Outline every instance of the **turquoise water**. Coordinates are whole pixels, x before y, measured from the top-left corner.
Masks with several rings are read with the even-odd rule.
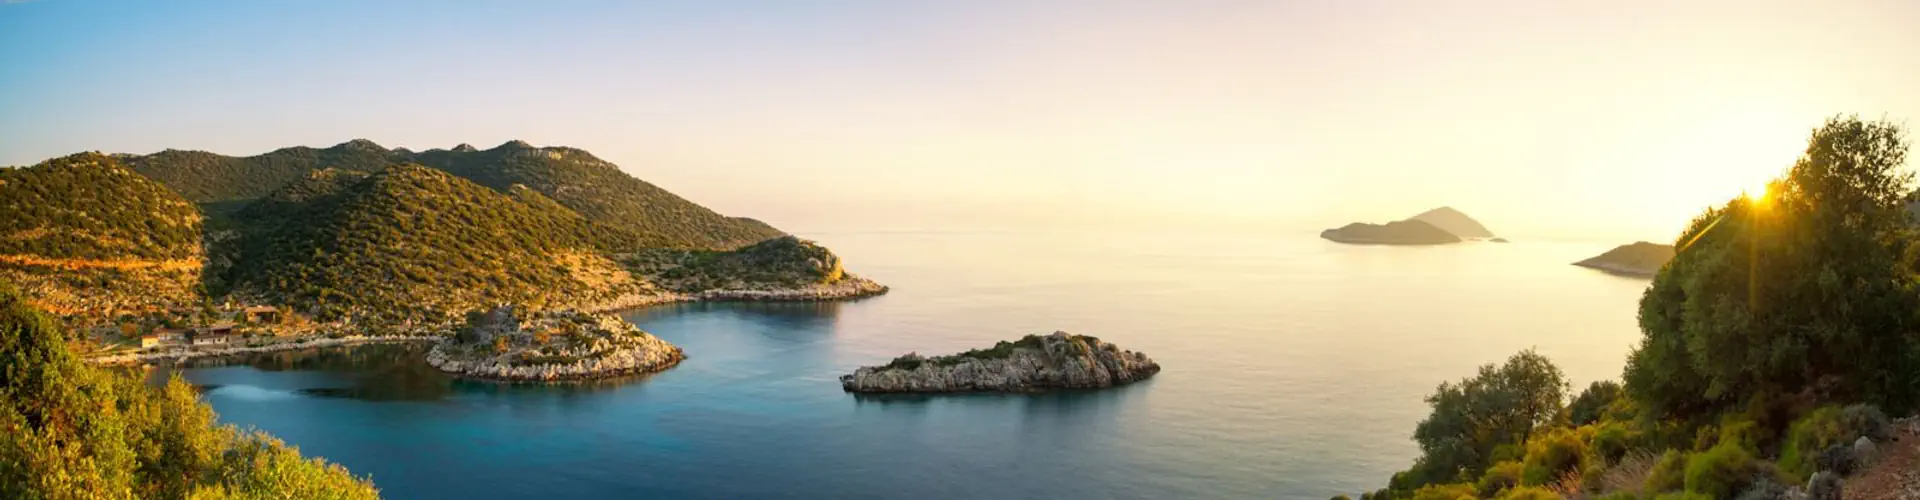
[[[1526,242],[1415,248],[1342,246],[1304,235],[890,232],[810,234],[842,254],[851,269],[895,287],[890,295],[849,303],[680,305],[629,312],[632,322],[684,348],[690,359],[674,369],[645,379],[551,387],[459,382],[424,367],[419,346],[382,346],[274,355],[185,371],[226,422],[254,427],[369,476],[392,498],[652,497],[672,498],[1317,498],[1378,488],[1417,453],[1408,435],[1427,410],[1420,398],[1439,383],[1530,346],[1555,359],[1578,387],[1598,378],[1616,378],[1637,333],[1633,309],[1646,283],[1566,265],[1611,245]],[[1165,370],[1151,381],[1110,391],[1043,394],[870,398],[841,392],[836,376],[908,351],[947,353],[1053,329],[1089,334],[1153,356]]]

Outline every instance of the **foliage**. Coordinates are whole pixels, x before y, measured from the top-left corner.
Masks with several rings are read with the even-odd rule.
[[[1576,427],[1593,423],[1602,417],[1604,411],[1622,397],[1623,390],[1619,383],[1611,381],[1595,381],[1576,396],[1568,406],[1569,422]]]
[[[1736,442],[1723,442],[1707,451],[1693,455],[1685,469],[1685,491],[1704,494],[1711,498],[1729,498],[1747,488],[1761,472],[1752,454]]]
[[[1864,405],[1850,405],[1846,407],[1827,406],[1816,409],[1792,423],[1787,432],[1778,462],[1781,472],[1792,481],[1805,481],[1826,462],[1827,468],[1844,468],[1854,461],[1850,444],[1861,437],[1883,440],[1891,438],[1891,424],[1878,409]]]
[[[169,187],[194,202],[229,202],[261,198],[316,171],[330,168],[342,171],[371,173],[400,164],[417,163],[441,169],[502,193],[511,192],[516,185],[524,186],[602,226],[603,244],[620,246],[623,252],[645,247],[719,249],[738,247],[782,235],[778,230],[752,219],[726,217],[624,173],[615,166],[578,149],[561,147],[535,148],[517,140],[483,152],[469,147],[415,153],[402,149],[388,150],[368,140],[355,140],[327,148],[290,147],[251,157],[231,157],[200,151],[169,150],[149,155],[128,155],[126,160],[136,171]]]
[[[28,307],[17,291],[0,283],[0,376],[0,470],[0,498],[166,498],[231,496],[249,498],[375,498],[373,486],[337,466],[299,457],[295,451],[261,435],[242,435],[231,427],[216,425],[211,409],[199,402],[196,391],[176,376],[157,391],[148,387],[138,373],[95,368],[76,359],[61,342],[61,334],[43,313]]]
[[[1421,487],[1415,491],[1411,497],[1414,500],[1472,500],[1476,498],[1475,486],[1471,484],[1461,483],[1453,484],[1432,484]]]
[[[1523,472],[1523,465],[1516,461],[1504,461],[1493,464],[1482,474],[1476,486],[1480,497],[1492,497],[1506,490],[1520,486]]]
[[[1687,418],[1736,406],[1757,394],[1795,394],[1822,382],[1822,397],[1885,404],[1903,410],[1912,407],[1915,349],[1910,334],[1916,304],[1909,263],[1899,258],[1907,253],[1905,198],[1914,176],[1903,169],[1907,142],[1897,125],[1836,117],[1812,133],[1806,151],[1762,199],[1741,197],[1701,215],[1676,241],[1678,256],[1661,271],[1642,300],[1639,314],[1645,337],[1630,357],[1625,379],[1628,392],[1657,415]]]
[[[468,311],[507,302],[539,308],[558,302],[603,298],[640,290],[637,282],[617,280],[600,286],[588,285],[575,276],[576,268],[596,265],[612,271],[614,264],[591,253],[592,228],[575,213],[503,195],[434,169],[402,164],[363,177],[355,175],[316,176],[290,187],[236,216],[249,226],[238,265],[230,273],[237,290],[275,302],[305,305],[316,318],[326,320],[352,316],[389,323],[451,320]],[[583,255],[577,262],[566,261],[568,255]],[[605,271],[618,278],[625,273]]]
[[[1567,387],[1563,373],[1543,356],[1529,349],[1514,355],[1501,365],[1483,365],[1476,376],[1454,383],[1443,383],[1427,400],[1434,411],[1417,426],[1414,437],[1424,453],[1409,474],[1414,486],[1476,476],[1490,463],[1495,449],[1503,444],[1524,444],[1535,427],[1545,423],[1561,411]]]
[[[1526,443],[1527,453],[1523,463],[1523,483],[1530,485],[1542,485],[1554,482],[1570,473],[1577,473],[1587,466],[1587,445],[1571,429],[1555,428]]]
[[[1636,437],[1634,432],[1626,424],[1618,422],[1604,422],[1595,428],[1590,448],[1595,456],[1605,463],[1616,463],[1623,459],[1632,447]]]
[[[1561,500],[1563,497],[1559,494],[1551,490],[1537,486],[1524,486],[1508,490],[1495,498],[1499,500]]]
[[[32,167],[0,169],[0,212],[8,215],[0,218],[0,255],[28,255],[51,259],[139,259],[158,260],[198,258],[201,246],[201,217],[195,207],[160,184],[147,179],[122,166],[116,158],[96,153],[82,153],[45,161]]]
[[[1682,489],[1685,485],[1685,469],[1689,462],[1687,454],[1679,450],[1668,450],[1659,460],[1651,470],[1642,491],[1649,493],[1658,493]]]
[[[731,251],[700,251],[652,250],[636,256],[628,262],[640,271],[655,273],[660,284],[677,291],[692,293],[715,289],[749,289],[773,287],[781,288],[833,283],[847,277],[840,259],[828,249],[814,242],[790,236],[771,239]]]

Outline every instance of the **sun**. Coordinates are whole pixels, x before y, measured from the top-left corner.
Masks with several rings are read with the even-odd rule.
[[[1767,201],[1770,195],[1771,185],[1771,181],[1766,181],[1749,188],[1743,192],[1744,196],[1755,202],[1762,202]]]

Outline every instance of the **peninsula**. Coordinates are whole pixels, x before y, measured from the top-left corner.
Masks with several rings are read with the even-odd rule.
[[[434,346],[427,356],[427,363],[442,371],[469,378],[505,381],[550,381],[588,379],[654,373],[673,367],[686,357],[680,348],[657,338],[615,316],[564,311],[550,311],[533,314],[509,306],[470,316],[467,326]]]
[[[911,352],[884,365],[862,367],[840,378],[844,391],[864,393],[1029,392],[1056,389],[1084,389],[1107,388],[1143,380],[1157,373],[1161,367],[1143,353],[1127,351],[1093,337],[1057,332],[1049,335],[1029,335],[1017,341],[1003,341],[988,349],[978,349],[952,355],[927,358]]]
[[[1614,274],[1639,277],[1651,277],[1657,274],[1664,265],[1675,256],[1675,250],[1673,246],[1640,241],[1631,244],[1619,246],[1600,255],[1574,263],[1573,265],[1599,270]]]

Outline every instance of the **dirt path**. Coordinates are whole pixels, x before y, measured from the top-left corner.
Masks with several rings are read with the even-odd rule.
[[[1896,435],[1893,442],[1881,443],[1877,455],[1866,469],[1848,478],[1844,483],[1843,494],[1845,499],[1904,500],[1920,500],[1920,461],[1920,420],[1909,418],[1895,421]]]

